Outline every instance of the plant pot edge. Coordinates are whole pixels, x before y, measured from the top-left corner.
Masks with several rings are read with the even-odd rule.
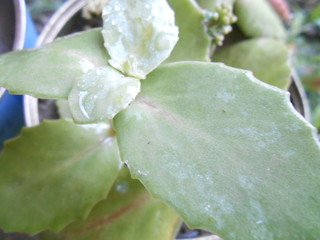
[[[13,3],[14,10],[15,16],[14,15],[15,20],[14,31],[14,37],[12,45],[12,50],[18,50],[23,48],[25,38],[26,30],[26,8],[25,1],[23,0],[14,0]],[[0,87],[0,99],[4,94],[6,90],[2,87]]]

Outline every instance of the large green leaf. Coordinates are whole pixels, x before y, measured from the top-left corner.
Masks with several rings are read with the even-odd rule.
[[[65,38],[62,38],[42,47],[31,50],[23,50],[0,55],[0,85],[8,89],[11,93],[26,94],[30,94],[37,97],[52,98],[66,98],[72,87],[74,82],[78,80],[85,72],[96,67],[106,65],[109,58],[108,54],[103,45],[103,39],[99,28],[86,32],[75,34]]]
[[[167,63],[170,62],[191,60],[198,61],[209,61],[210,47],[210,39],[206,31],[206,28],[204,24],[204,15],[196,4],[193,0],[168,0],[169,4],[175,13],[175,22],[179,29],[179,39],[170,56],[166,61]]]
[[[109,128],[103,125],[99,128],[87,126],[81,127],[65,120],[58,121],[45,121],[39,126],[24,130],[21,136],[6,143],[4,151],[0,155],[0,227],[8,232],[13,231],[36,233],[45,229],[60,230],[67,224],[74,220],[86,217],[97,202],[105,197],[117,176],[121,165],[117,145],[114,138],[108,137]]]
[[[180,225],[180,218],[174,211],[170,209],[161,202],[152,198],[139,181],[132,179],[127,169],[124,169],[115,183],[107,199],[102,201],[96,205],[86,220],[75,222],[66,228],[57,235],[51,232],[45,232],[38,237],[42,240],[87,240],[89,239],[100,240],[172,240],[176,234],[177,229]]]
[[[246,36],[253,37],[266,37],[281,38],[285,38],[286,32],[282,22],[280,18],[269,3],[265,0],[237,0],[235,3],[235,12],[238,19],[237,24]]]
[[[316,138],[315,129],[297,113],[289,102],[289,96],[284,91],[256,80],[249,72],[228,67],[222,64],[212,63],[183,62],[163,66],[151,73],[143,83],[140,95],[127,109],[116,116],[114,122],[122,158],[128,165],[134,178],[139,178],[151,193],[176,209],[191,227],[203,228],[216,233],[225,239],[317,239],[320,235],[320,148]]]
[[[290,80],[291,70],[288,63],[289,61],[289,53],[287,45],[281,41],[269,38],[259,38],[257,39],[245,40],[230,46],[226,48],[222,48],[213,55],[213,61],[218,62],[222,62],[230,66],[243,69],[251,70],[255,77],[269,84],[285,89],[289,86]]]

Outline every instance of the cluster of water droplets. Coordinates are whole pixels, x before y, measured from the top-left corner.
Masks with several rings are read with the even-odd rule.
[[[133,78],[124,76],[116,70],[108,66],[101,66],[93,69],[84,74],[82,78],[75,87],[74,86],[69,96],[69,102],[73,116],[79,122],[100,121],[106,119],[111,119],[120,111],[126,107],[132,101],[140,91],[140,80]]]
[[[127,107],[135,98],[140,91],[140,79],[144,79],[148,73],[152,71],[164,61],[170,54],[178,39],[178,29],[174,23],[174,13],[169,6],[166,0],[141,0],[137,1],[129,0],[108,0],[106,5],[102,11],[103,25],[102,35],[104,39],[104,44],[111,58],[109,61],[109,66],[85,68],[87,64],[84,64],[84,75],[72,89],[69,95],[69,103],[74,120],[83,123],[102,121],[106,119],[111,119],[119,112]]]
[[[116,0],[109,0],[108,4],[103,11],[103,28],[102,33],[105,41],[104,45],[112,59],[108,63],[125,74],[134,77],[142,79],[164,61],[170,54],[178,39],[178,30],[174,23],[174,13],[165,0],[148,0],[134,1],[126,0],[122,1]]]

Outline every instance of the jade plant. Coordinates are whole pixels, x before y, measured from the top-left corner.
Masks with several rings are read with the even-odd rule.
[[[12,52],[0,56],[0,85],[17,94],[30,94],[36,97],[58,99],[61,112],[61,120],[46,120],[37,126],[23,129],[21,135],[6,142],[0,157],[0,227],[7,232],[25,232],[38,235],[38,239],[87,240],[91,239],[134,240],[173,240],[183,220],[192,228],[200,228],[214,233],[225,239],[318,239],[320,235],[320,147],[314,128],[293,108],[286,90],[290,82],[289,54],[285,41],[286,31],[274,10],[265,0],[197,0],[108,0],[102,12],[103,27],[68,36],[36,49]],[[67,101],[67,106],[59,100]]]

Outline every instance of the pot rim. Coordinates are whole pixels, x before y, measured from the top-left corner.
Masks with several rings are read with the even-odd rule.
[[[26,8],[25,1],[23,0],[14,0],[14,6],[16,15],[15,16],[16,23],[15,26],[15,35],[13,49],[14,50],[22,49],[25,41],[26,29],[26,24],[27,26],[26,19]]]
[[[44,44],[51,42],[56,38],[63,27],[70,19],[73,16],[79,11],[87,4],[87,0],[68,0],[54,13],[40,34],[38,38],[36,44],[36,48]],[[39,124],[40,122],[39,118],[38,103],[38,99],[29,95],[25,95],[23,103],[24,113],[25,122],[27,127],[31,127]]]
[[[23,0],[14,0],[13,3],[15,16],[15,24],[13,46],[12,50],[17,50],[22,49],[24,44],[26,32],[26,8],[25,1]],[[4,94],[6,90],[5,88],[1,87],[0,88],[0,99]]]

